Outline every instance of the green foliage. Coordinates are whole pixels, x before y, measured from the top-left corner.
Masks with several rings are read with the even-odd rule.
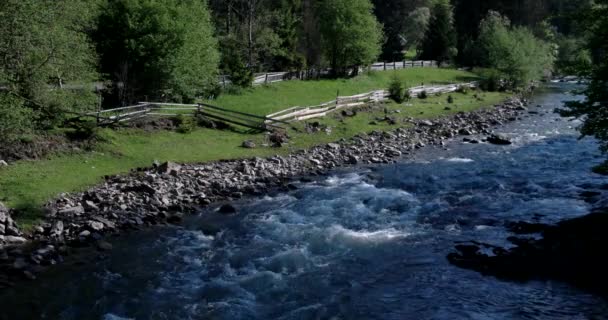
[[[98,78],[95,69],[95,56],[86,34],[90,27],[93,15],[92,1],[69,0],[5,0],[0,7],[0,79],[0,85],[5,87],[0,93],[0,135],[4,136],[24,130],[52,127],[62,121],[68,111],[82,111],[93,107],[95,99],[91,89],[73,90],[65,87],[82,87]]]
[[[15,140],[19,135],[32,129],[31,118],[32,120],[32,110],[23,105],[23,101],[15,97],[5,93],[0,93],[0,139],[6,143]]]
[[[66,128],[70,128],[66,132],[66,136],[73,140],[89,140],[94,139],[98,137],[99,129],[95,121],[77,119],[69,119]]]
[[[408,43],[408,47],[413,47],[415,48],[421,45],[424,39],[426,30],[427,30],[431,17],[431,10],[427,7],[420,7],[409,13],[406,19],[407,22],[404,34]]]
[[[198,0],[175,1],[171,0],[117,0],[105,2],[97,22],[97,30],[94,34],[100,59],[101,69],[115,83],[114,90],[115,98],[123,104],[145,99],[157,99],[188,102],[214,89],[217,81],[217,70],[219,59],[217,48],[217,42],[213,36],[214,31],[205,2]]]
[[[197,125],[197,120],[190,116],[180,115],[173,117],[172,120],[177,129],[176,131],[184,134],[192,132],[196,127]]]
[[[229,77],[231,84],[237,87],[244,88],[251,87],[254,79],[253,72],[246,65],[243,56],[239,52],[238,48],[239,44],[237,40],[231,37],[225,37],[222,42],[222,53],[221,68],[225,75]]]
[[[449,2],[443,1],[437,1],[433,8],[431,18],[421,46],[421,59],[436,60],[442,62],[451,62],[458,52],[457,47],[457,38],[453,23],[453,9]]]
[[[464,94],[468,94],[470,88],[468,86],[464,85],[460,85],[457,89],[456,92]]]
[[[603,152],[608,152],[608,0],[597,0],[595,6],[581,14],[581,24],[584,25],[591,37],[590,37],[586,46],[589,51],[593,53],[593,64],[589,73],[591,81],[584,91],[586,98],[583,102],[576,101],[568,102],[565,109],[559,112],[564,116],[580,118],[584,119],[583,125],[579,128],[582,136],[592,136],[596,138],[600,141],[600,147]],[[608,162],[596,169],[597,172],[607,172]]]
[[[572,37],[564,37],[558,40],[558,47],[559,47],[557,59],[555,65],[558,72],[565,75],[587,74],[592,69],[592,58],[590,50],[585,47],[585,42],[584,40]]]
[[[497,70],[511,88],[526,86],[529,82],[542,78],[546,72],[551,70],[554,58],[552,48],[550,44],[535,37],[529,29],[522,27],[511,27],[509,20],[498,13],[491,11],[480,25],[480,35],[477,43],[480,50],[480,60],[483,66]]]
[[[482,90],[492,92],[501,91],[505,89],[503,84],[502,77],[502,73],[494,69],[488,69],[481,72],[482,79],[480,82],[480,87]]]
[[[454,99],[452,95],[448,95],[447,100],[447,101],[449,104],[453,104],[454,103]]]
[[[363,66],[373,63],[380,53],[382,37],[382,31],[381,26],[372,13],[372,5],[370,0],[328,0],[318,3],[317,12],[319,17],[320,29],[325,56],[329,62],[334,75],[345,75],[349,68]]]
[[[389,96],[394,102],[398,103],[402,103],[408,99],[409,93],[407,89],[407,86],[401,78],[396,74],[395,74],[392,79],[389,86]]]

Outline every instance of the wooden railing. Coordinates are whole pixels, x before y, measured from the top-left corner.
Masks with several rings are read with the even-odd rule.
[[[323,117],[332,112],[342,109],[346,109],[365,105],[370,103],[386,101],[390,93],[386,90],[376,90],[371,92],[350,96],[339,96],[334,100],[316,106],[302,107],[292,107],[266,116],[270,119],[291,122],[307,120],[309,119]],[[448,93],[457,91],[461,87],[475,88],[478,85],[474,82],[469,83],[453,84],[446,85],[424,86],[414,87],[409,89],[410,96],[414,97],[424,90],[430,95],[442,93]]]
[[[80,114],[81,117],[90,117],[94,118],[98,126],[110,126],[134,121],[148,117],[201,116],[213,121],[217,121],[242,126],[251,129],[264,131],[278,129],[278,124],[287,124],[287,122],[262,116],[231,110],[208,104],[203,103],[195,104],[184,104],[157,102],[141,102],[135,105]]]
[[[308,79],[311,77],[317,77],[321,75],[326,75],[330,73],[330,69],[326,69],[322,70],[317,70],[314,72],[299,71],[301,72],[283,72],[261,73],[254,74],[254,79],[252,83],[255,86],[297,79],[302,80]],[[394,70],[418,67],[438,67],[438,61],[409,61],[384,62],[377,62],[366,68],[359,68],[359,72],[363,72],[367,69],[368,70],[375,71]],[[225,75],[219,76],[219,83],[224,86],[226,86],[231,83],[229,76]]]

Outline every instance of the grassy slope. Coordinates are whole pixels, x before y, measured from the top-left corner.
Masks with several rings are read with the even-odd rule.
[[[474,81],[479,79],[476,75],[468,72],[451,69],[423,68],[412,68],[393,71],[367,73],[352,79],[308,81],[288,81],[250,89],[241,95],[224,95],[209,103],[239,111],[252,113],[260,115],[266,115],[295,106],[311,106],[330,101],[335,99],[338,92],[340,96],[348,96],[368,92],[374,90],[387,88],[395,73],[404,80],[409,87],[418,86],[424,84],[443,84]]]
[[[12,207],[23,209],[27,213],[17,218],[22,225],[30,227],[40,216],[39,209],[45,202],[63,192],[81,191],[102,181],[103,176],[124,173],[135,167],[149,166],[154,160],[196,163],[217,160],[281,154],[297,149],[337,140],[344,137],[350,137],[358,133],[381,129],[397,128],[383,123],[376,125],[368,124],[376,118],[385,116],[383,109],[368,113],[361,113],[356,117],[347,119],[343,122],[334,117],[327,117],[319,121],[332,127],[334,132],[330,135],[322,133],[312,135],[292,133],[292,144],[289,148],[277,149],[263,147],[251,150],[240,148],[242,141],[249,139],[255,140],[260,144],[264,143],[265,136],[261,134],[250,134],[204,129],[196,129],[193,133],[186,134],[164,131],[150,133],[137,130],[110,131],[105,129],[102,133],[109,142],[102,144],[95,152],[57,156],[42,161],[22,161],[0,170],[0,200]],[[359,82],[368,80],[353,79],[348,81],[294,82],[282,83],[275,88],[259,88],[240,96],[224,96],[223,101],[263,101],[270,91],[275,92],[274,96],[280,96],[286,101],[292,101],[291,95],[301,96],[306,101],[314,103],[330,100],[320,88],[327,86],[347,88],[349,94],[372,89],[381,87],[360,86]],[[398,109],[402,111],[397,117],[414,117],[431,118],[452,112],[467,111],[494,104],[504,99],[507,95],[494,93],[482,93],[483,102],[476,99],[471,95],[453,94],[455,100],[451,110],[446,111],[446,95],[425,100],[413,100],[410,105],[389,104],[385,107],[390,110]],[[438,81],[449,81],[444,72],[459,77],[470,77],[472,75],[457,71],[428,69],[437,74]],[[260,109],[275,110],[272,106],[260,104]],[[390,79],[389,75],[374,76],[380,79]],[[297,88],[296,84],[306,87],[306,90]],[[451,77],[452,81],[461,81]],[[319,90],[312,90],[313,86]]]

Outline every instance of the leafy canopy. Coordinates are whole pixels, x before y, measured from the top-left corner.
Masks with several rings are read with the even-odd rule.
[[[453,9],[449,2],[443,1],[437,1],[432,10],[430,19],[421,48],[422,51],[421,56],[422,59],[435,60],[442,62],[451,61],[457,54],[457,38],[453,23]]]
[[[89,29],[94,10],[90,2],[77,0],[4,0],[0,8],[0,84],[0,137],[7,139],[10,133],[18,133],[29,129],[44,128],[56,125],[68,111],[81,111],[95,106],[95,98],[90,89],[85,86],[98,78],[95,69],[95,55],[86,33]],[[73,87],[83,87],[79,91]]]
[[[105,3],[97,22],[97,30],[94,36],[100,57],[101,69],[116,85],[114,92],[120,103],[128,103],[143,99],[161,99],[177,101],[189,101],[213,89],[217,81],[217,69],[219,61],[217,42],[213,36],[214,32],[205,0],[116,0]]]
[[[586,99],[581,102],[574,101],[566,103],[566,109],[560,111],[563,116],[582,118],[585,119],[580,129],[583,136],[592,136],[600,140],[601,148],[602,152],[608,152],[608,0],[597,0],[595,6],[586,11],[581,14],[580,20],[591,35],[587,42],[587,46],[593,56],[593,64],[588,65],[588,69],[582,69],[581,72],[589,75],[591,81],[585,91]],[[601,173],[608,174],[608,161],[603,165],[596,168],[596,172]]]
[[[347,68],[372,64],[380,53],[382,40],[382,29],[372,12],[373,7],[369,0],[327,0],[320,3],[317,9],[324,53],[335,75],[346,74]]]
[[[496,12],[490,11],[487,17],[480,23],[480,34],[477,42],[480,53],[480,60],[483,66],[497,70],[507,81],[511,87],[525,86],[531,81],[540,79],[546,71],[551,69],[554,58],[551,45],[535,37],[531,31],[524,27],[511,27],[509,20]]]

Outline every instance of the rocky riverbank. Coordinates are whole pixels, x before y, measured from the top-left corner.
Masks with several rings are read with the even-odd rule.
[[[433,121],[408,119],[408,126],[388,132],[374,132],[282,156],[225,161],[194,165],[181,165],[173,163],[156,164],[152,167],[137,169],[128,175],[107,177],[104,183],[83,193],[62,196],[46,206],[46,220],[29,234],[23,236],[12,221],[8,210],[0,208],[0,218],[4,217],[4,232],[0,234],[0,287],[10,285],[13,278],[22,277],[33,279],[48,266],[61,262],[63,257],[74,247],[95,246],[100,250],[110,250],[112,245],[102,240],[105,235],[166,223],[179,223],[184,215],[195,211],[202,206],[217,205],[218,214],[230,214],[235,212],[229,201],[248,196],[263,195],[271,190],[296,188],[289,183],[293,178],[321,174],[338,167],[372,164],[390,163],[427,145],[443,145],[445,140],[458,136],[487,135],[489,143],[508,144],[508,140],[492,134],[491,128],[516,119],[526,112],[525,101],[513,99],[493,108],[467,113],[461,113]],[[464,140],[473,143],[481,142],[469,137]]]

